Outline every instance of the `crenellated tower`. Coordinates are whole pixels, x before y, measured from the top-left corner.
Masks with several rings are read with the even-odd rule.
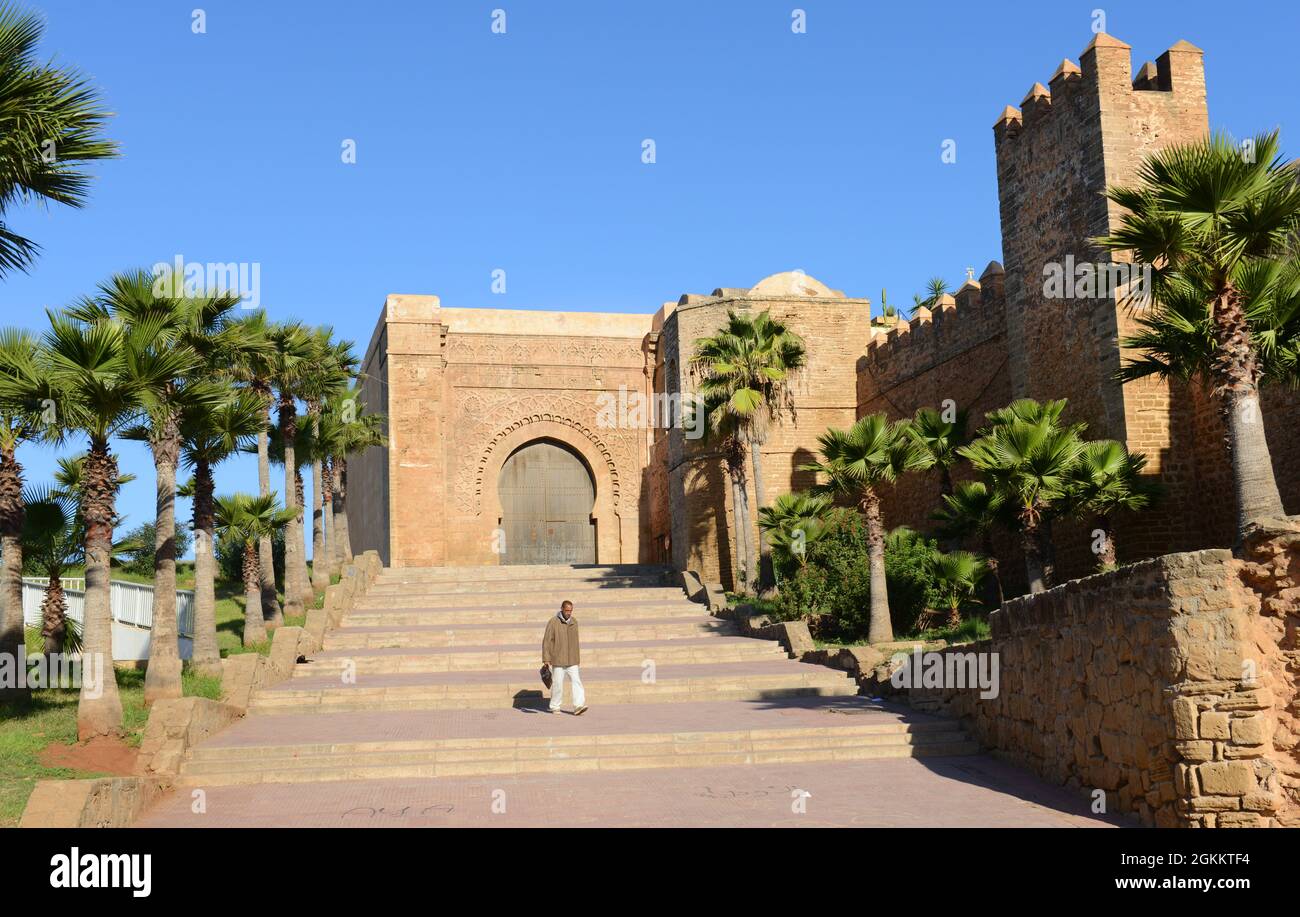
[[[1191,463],[1170,460],[1192,435],[1192,397],[1178,386],[1150,381],[1121,385],[1115,378],[1124,358],[1119,342],[1131,329],[1132,313],[1114,292],[1080,281],[1091,269],[1095,278],[1118,260],[1091,241],[1116,229],[1122,211],[1103,195],[1109,185],[1133,183],[1143,158],[1165,147],[1198,139],[1209,131],[1202,51],[1183,40],[1133,73],[1129,45],[1107,34],[1097,34],[1076,63],[1064,59],[1046,85],[1035,83],[1018,108],[1007,106],[994,126],[1005,269],[1008,357],[1013,394],[1041,399],[1069,397],[1072,417],[1089,423],[1089,436],[1114,438],[1148,454],[1151,471],[1170,489],[1175,500],[1196,487]],[[1185,518],[1175,502],[1164,513],[1164,520],[1148,519],[1133,552],[1143,554],[1191,547],[1201,540],[1195,520]],[[1049,290],[1044,280],[1058,270],[1066,286]]]

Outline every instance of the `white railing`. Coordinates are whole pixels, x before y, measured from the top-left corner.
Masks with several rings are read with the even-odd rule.
[[[112,617],[115,622],[144,629],[152,628],[154,592],[153,586],[113,579],[110,584],[111,608]],[[41,577],[24,577],[23,586],[24,623],[28,626],[40,627],[42,620],[41,607],[49,580]],[[194,634],[195,593],[190,590],[177,590],[176,594],[179,637],[192,638]],[[81,589],[68,588],[69,579],[63,579],[67,609],[67,616],[79,625],[84,624],[84,580],[80,581]]]
[[[60,577],[60,583],[65,590],[71,590],[84,591],[85,585],[85,579],[74,577]],[[25,576],[23,579],[25,583],[32,583],[44,586],[48,585],[49,581],[49,577],[43,577]]]

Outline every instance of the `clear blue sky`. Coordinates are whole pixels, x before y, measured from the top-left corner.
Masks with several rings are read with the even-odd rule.
[[[33,272],[0,281],[2,322],[42,329],[45,307],[66,304],[115,271],[172,259],[259,263],[262,300],[272,317],[329,323],[363,350],[386,293],[437,293],[445,305],[648,312],[684,293],[747,286],[775,271],[799,268],[852,295],[906,302],[937,272],[954,285],[1001,254],[991,127],[998,113],[1088,45],[1094,8],[1104,7],[1107,31],[1132,45],[1135,68],[1182,37],[1205,49],[1212,124],[1242,134],[1281,125],[1288,154],[1299,155],[1293,45],[1300,32],[1300,4],[1153,2],[882,3],[793,0],[606,2],[503,0],[442,2],[45,0],[47,53],[86,72],[102,88],[124,156],[101,166],[86,210],[12,211],[7,219],[45,248]],[[132,525],[152,515],[152,467],[142,446],[121,444],[122,468],[139,476],[120,502]],[[246,458],[219,471],[219,490],[255,489],[255,465]],[[27,445],[20,455],[32,480],[48,479],[54,452]],[[506,34],[492,34],[492,10],[506,10]],[[795,7],[806,10],[807,34],[790,30]],[[957,141],[957,163],[940,162],[945,139]],[[492,270],[506,270],[507,292],[492,293]],[[642,164],[642,141],[655,140],[657,162]],[[206,11],[206,34],[191,31],[194,8]],[[356,164],[342,163],[342,143],[355,140]]]

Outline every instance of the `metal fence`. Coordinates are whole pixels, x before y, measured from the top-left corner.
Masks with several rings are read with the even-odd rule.
[[[116,622],[145,629],[152,628],[153,618],[154,588],[149,585],[113,579],[110,584],[112,618]],[[24,623],[28,626],[40,627],[42,619],[41,607],[49,580],[41,577],[24,577],[23,584]],[[67,608],[67,617],[80,625],[84,623],[84,580],[68,578],[62,580]],[[194,634],[195,593],[190,590],[176,590],[179,637],[192,638]],[[77,589],[69,588],[70,583],[80,585]]]

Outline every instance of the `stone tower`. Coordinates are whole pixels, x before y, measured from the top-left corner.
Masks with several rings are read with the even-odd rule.
[[[1183,40],[1133,75],[1129,44],[1099,33],[1083,52],[1078,65],[1063,60],[1046,87],[1036,82],[1018,109],[1008,106],[994,125],[1006,285],[1008,357],[1013,395],[1041,399],[1069,397],[1069,419],[1087,421],[1089,438],[1114,438],[1148,455],[1150,469],[1171,492],[1162,511],[1144,517],[1141,535],[1126,545],[1134,555],[1197,547],[1202,538],[1197,521],[1179,505],[1195,486],[1194,463],[1170,458],[1191,452],[1195,398],[1180,386],[1150,381],[1121,385],[1115,377],[1124,357],[1119,342],[1132,328],[1132,313],[1113,293],[1073,288],[1069,297],[1045,290],[1045,271],[1077,265],[1105,265],[1114,259],[1090,241],[1115,229],[1121,212],[1103,196],[1106,186],[1133,183],[1142,158],[1169,145],[1196,140],[1209,131],[1202,51]],[[1064,573],[1085,572],[1089,557],[1061,558]]]

